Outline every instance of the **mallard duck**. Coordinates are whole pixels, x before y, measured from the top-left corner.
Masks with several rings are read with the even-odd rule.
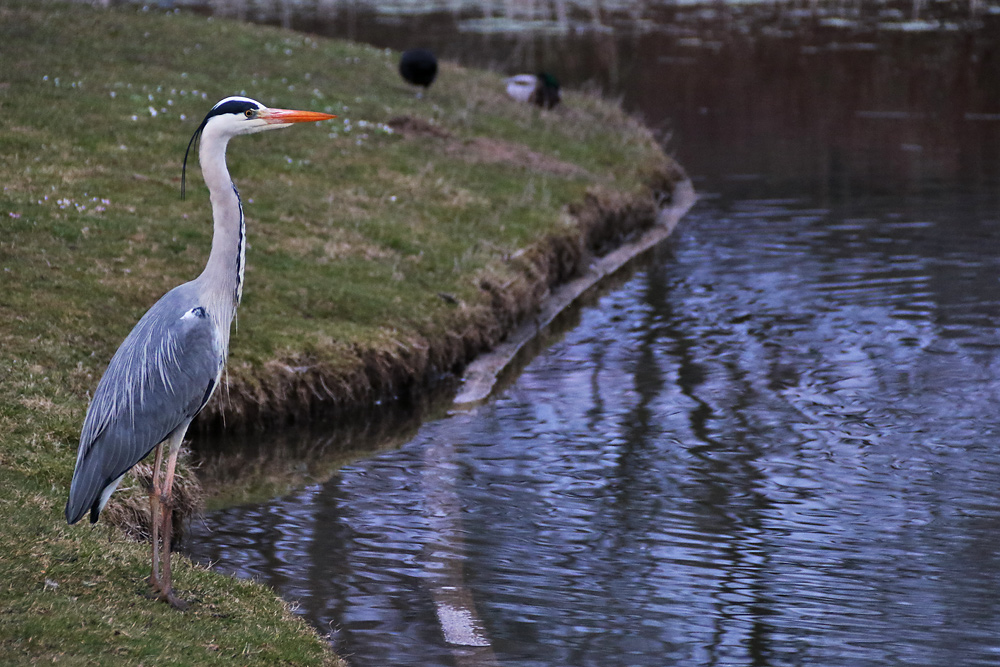
[[[537,74],[521,74],[506,79],[506,90],[509,96],[515,100],[522,102],[533,103],[542,108],[550,109],[558,105],[561,99],[559,82],[552,75],[545,72],[541,72]]]

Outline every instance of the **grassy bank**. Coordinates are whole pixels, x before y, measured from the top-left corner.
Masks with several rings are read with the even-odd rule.
[[[657,190],[667,190],[676,173],[646,131],[613,106],[588,95],[567,94],[564,108],[548,114],[505,100],[499,76],[445,65],[429,96],[419,101],[394,72],[398,55],[362,46],[187,15],[5,0],[0,5],[0,183],[0,504],[5,516],[0,528],[0,662],[274,664],[332,661],[324,643],[263,586],[228,579],[181,561],[175,579],[193,609],[183,615],[143,597],[147,549],[110,527],[65,526],[62,512],[87,399],[114,350],[144,311],[168,288],[196,276],[206,260],[212,230],[207,195],[196,167],[189,172],[187,201],[179,199],[181,158],[191,132],[215,100],[243,92],[269,105],[336,112],[336,121],[235,140],[229,149],[229,166],[244,199],[250,243],[245,295],[232,341],[228,388],[218,392],[200,428],[249,428],[357,406],[417,389],[497,341],[517,318],[529,313],[550,285],[575,272],[593,250],[650,221]]]

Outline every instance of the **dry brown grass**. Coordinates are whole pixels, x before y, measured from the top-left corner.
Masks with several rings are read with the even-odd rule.
[[[464,140],[457,138],[446,129],[425,119],[412,116],[399,116],[389,121],[388,125],[405,137],[428,137],[442,141],[442,150],[447,154],[471,164],[500,164],[518,167],[536,173],[570,177],[582,177],[593,178],[592,174],[578,165],[535,151],[524,145],[491,137],[476,137]]]
[[[149,493],[152,481],[152,464],[143,462],[133,467],[126,476],[115,495],[102,514],[102,520],[121,529],[132,540],[148,542],[151,538],[151,531]],[[178,541],[183,538],[188,520],[202,508],[204,496],[202,486],[191,465],[189,463],[178,466],[172,489],[174,507],[173,522],[173,541]]]

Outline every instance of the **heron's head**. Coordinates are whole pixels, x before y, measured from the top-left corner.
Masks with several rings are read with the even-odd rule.
[[[256,133],[267,130],[285,128],[295,123],[319,121],[334,118],[332,114],[317,112],[270,108],[255,100],[240,96],[232,96],[219,101],[209,112],[194,133],[186,149],[182,174],[182,196],[183,198],[187,158],[192,148],[206,132],[217,135],[226,140],[239,135]]]

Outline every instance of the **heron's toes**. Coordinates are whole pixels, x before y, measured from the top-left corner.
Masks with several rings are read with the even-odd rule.
[[[158,600],[165,602],[175,609],[182,611],[186,610],[189,606],[188,603],[177,597],[172,590],[161,591]]]

